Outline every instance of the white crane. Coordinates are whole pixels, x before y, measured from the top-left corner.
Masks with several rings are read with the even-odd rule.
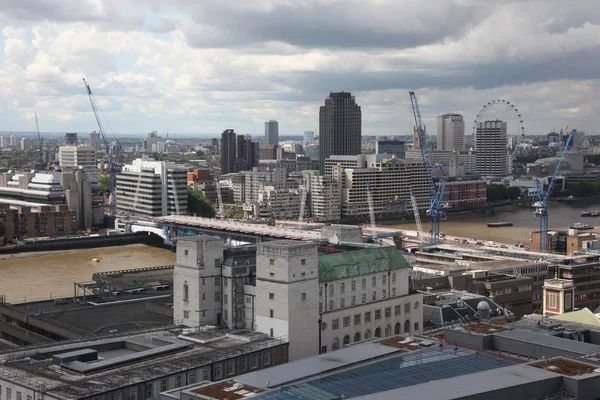
[[[376,229],[376,224],[372,194],[370,184],[367,184],[367,199],[368,203],[370,220],[371,228],[372,238],[375,239],[377,238]]]
[[[180,215],[180,204],[179,206],[177,187],[175,183],[175,177],[173,173],[170,173],[169,177],[170,179],[175,205],[176,215]]]
[[[304,215],[306,206],[307,196],[306,184],[306,180],[304,180],[302,186],[301,184],[299,188],[300,190],[300,197],[301,203],[300,201],[299,220],[299,226],[301,229],[304,223]]]
[[[418,239],[422,242],[424,241],[424,237],[422,224],[420,218],[419,210],[416,198],[414,195],[412,188],[410,188],[410,194],[413,211],[416,225],[417,227],[417,235]]]
[[[218,212],[220,216],[223,216],[224,215],[223,210],[223,204],[222,197],[221,186],[220,181],[218,177],[216,177],[216,187],[217,191],[218,207]]]

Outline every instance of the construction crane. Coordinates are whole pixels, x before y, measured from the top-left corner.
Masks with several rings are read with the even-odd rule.
[[[221,190],[221,186],[220,182],[219,177],[216,177],[216,185],[218,204],[218,212],[220,216],[224,216],[223,207],[222,194]]]
[[[87,94],[91,104],[100,132],[108,159],[109,179],[110,186],[109,199],[109,215],[113,221],[116,214],[116,161],[110,150],[110,145],[105,133],[105,131],[100,117],[100,113],[94,97],[90,88],[85,79],[83,79]]]
[[[304,180],[302,185],[300,187],[300,194],[301,198],[299,214],[299,228],[303,228],[304,219],[304,215],[306,206],[307,196],[306,184],[306,180]]]
[[[539,232],[540,236],[540,243],[539,250],[543,252],[548,251],[547,237],[549,216],[548,211],[549,199],[554,189],[558,175],[560,171],[563,162],[572,144],[572,140],[576,131],[574,128],[569,135],[566,141],[553,175],[545,193],[543,193],[543,189],[539,189],[539,195],[538,200],[534,202],[532,206],[534,209],[534,216],[540,218],[540,228]],[[536,181],[536,187],[540,188],[539,181]]]
[[[416,95],[414,91],[409,91],[416,129],[419,137],[420,149],[423,161],[430,197],[430,207],[427,213],[431,218],[432,223],[432,227],[430,236],[432,243],[438,243],[440,234],[439,225],[440,220],[446,219],[448,208],[448,203],[443,201],[445,182],[445,177],[442,178],[436,192],[431,169],[431,165],[425,153],[425,147],[426,135],[420,112]]]
[[[422,224],[420,218],[419,210],[417,202],[413,192],[412,188],[409,188],[410,192],[410,195],[415,221],[417,228],[417,235],[418,239],[422,242],[425,240],[423,232]]]
[[[372,238],[375,239],[377,238],[376,229],[376,223],[375,216],[373,199],[370,184],[367,184],[367,199],[369,211],[371,230]]]
[[[38,165],[37,168],[39,170],[44,169],[43,148],[43,140],[41,136],[40,131],[38,117],[37,113],[35,113],[35,118],[38,137],[39,145]]]

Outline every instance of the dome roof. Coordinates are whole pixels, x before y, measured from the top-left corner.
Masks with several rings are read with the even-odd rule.
[[[480,310],[488,310],[490,309],[490,305],[486,302],[484,301],[480,301],[477,306],[477,309]]]

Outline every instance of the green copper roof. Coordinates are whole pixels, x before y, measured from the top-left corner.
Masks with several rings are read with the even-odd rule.
[[[319,282],[328,282],[363,275],[371,274],[377,272],[382,272],[405,268],[410,268],[409,264],[395,247],[390,247],[370,248],[353,251],[334,254],[322,255],[318,257]]]

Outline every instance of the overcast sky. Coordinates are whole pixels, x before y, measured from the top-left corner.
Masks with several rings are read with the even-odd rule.
[[[363,134],[408,134],[413,124],[408,89],[416,90],[428,131],[435,134],[434,116],[451,111],[464,114],[468,134],[482,105],[493,99],[507,99],[519,108],[527,133],[540,134],[567,126],[598,134],[600,91],[600,0],[154,0],[0,0],[0,131],[30,131],[35,129],[34,112],[39,114],[41,131],[90,131],[97,128],[81,79],[86,77],[113,131],[121,133],[140,133],[152,130],[186,133],[218,133],[229,127],[240,133],[264,134],[264,120],[278,119],[281,134],[293,134],[318,127],[318,109],[330,91],[352,91],[363,111]],[[495,106],[485,116],[504,118],[513,126],[511,114]]]

